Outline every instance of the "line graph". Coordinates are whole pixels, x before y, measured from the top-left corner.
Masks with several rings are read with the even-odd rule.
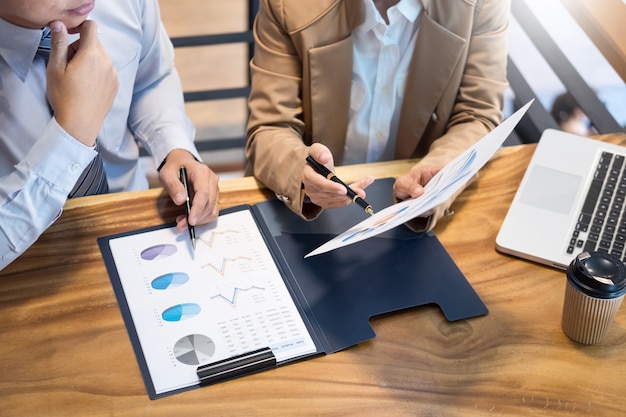
[[[263,287],[261,287],[254,285],[246,288],[236,287],[233,290],[232,296],[230,298],[221,293],[215,295],[210,297],[212,299],[219,299],[224,301],[233,306],[236,306],[237,299],[239,292],[247,292],[253,290],[259,290],[263,291],[266,289]]]
[[[227,265],[230,263],[236,263],[242,261],[248,262],[252,261],[252,258],[243,256],[239,256],[234,258],[224,258],[221,262],[217,264],[211,263],[201,265],[201,269],[210,268],[212,269],[220,275],[223,276],[225,275]]]
[[[219,236],[231,234],[239,234],[239,232],[240,231],[227,229],[228,230],[218,231],[212,231],[209,236],[208,238],[201,236],[198,237],[198,241],[202,243],[208,247],[209,248],[213,248],[217,236]]]

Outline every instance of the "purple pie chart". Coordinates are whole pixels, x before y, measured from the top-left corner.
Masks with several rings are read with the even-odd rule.
[[[150,261],[155,260],[166,258],[176,253],[177,251],[177,246],[170,244],[161,244],[152,246],[142,251],[140,255],[142,259]]]

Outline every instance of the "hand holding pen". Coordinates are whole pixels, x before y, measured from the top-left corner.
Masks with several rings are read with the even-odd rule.
[[[354,190],[360,188],[365,188],[373,182],[373,178],[367,177],[353,184],[354,189],[346,184],[324,165],[311,155],[315,153],[319,155],[326,151],[329,152],[327,148],[319,144],[314,144],[311,148],[312,152],[307,156],[306,161],[316,173],[316,177],[310,177],[310,174],[304,173],[303,180],[307,194],[312,202],[323,208],[330,208],[342,206],[346,204],[346,195],[355,203],[362,207],[364,211],[371,215],[375,214],[372,207]],[[342,186],[346,193],[338,192],[335,185],[331,190],[327,185],[326,179]],[[320,178],[325,177],[324,181]]]
[[[158,171],[160,181],[164,189],[169,195],[175,205],[181,206],[182,212],[176,216],[176,227],[179,232],[188,231],[188,225],[195,226],[203,225],[217,220],[219,213],[219,177],[207,165],[196,159],[188,151],[181,149],[175,149],[170,152]],[[181,176],[181,167],[185,167],[185,171],[187,182],[187,189],[185,189]],[[187,200],[189,196],[190,210],[187,214]]]

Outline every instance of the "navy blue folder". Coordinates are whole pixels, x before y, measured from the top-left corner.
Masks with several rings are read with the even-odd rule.
[[[447,252],[433,233],[417,234],[402,226],[363,241],[312,257],[304,258],[306,254],[364,219],[367,214],[356,204],[325,211],[314,221],[305,221],[293,213],[279,200],[271,200],[251,206],[245,205],[222,210],[221,215],[241,210],[250,210],[258,226],[316,346],[316,351],[309,356],[333,353],[375,337],[369,321],[372,317],[404,309],[430,304],[438,304],[447,320],[454,321],[488,314],[488,310]],[[150,397],[154,399],[192,388],[186,388],[162,394],[155,391],[109,244],[111,239],[174,226],[166,224],[97,239]],[[392,204],[392,178],[378,180],[367,189],[367,201],[379,210]],[[271,360],[272,352],[251,352],[251,356],[235,361],[239,365],[244,361],[250,364],[250,373],[285,364]],[[235,358],[208,365],[219,370],[211,374],[209,384],[245,375],[244,366],[231,366],[233,373],[223,372],[224,365]],[[198,367],[199,380],[203,371]],[[287,362],[304,359],[299,357]]]
[[[375,333],[369,323],[371,317],[408,308],[430,304],[438,305],[447,319],[453,321],[487,314],[488,310],[447,252],[433,233],[416,234],[403,225],[363,241],[312,257],[304,258],[306,254],[369,216],[356,204],[325,211],[314,221],[306,221],[295,215],[279,200],[271,200],[254,205],[252,209],[261,229],[265,229],[268,242],[301,309],[312,325],[324,353],[332,353],[375,337]],[[367,200],[376,210],[392,205],[392,178],[376,180],[367,190]]]

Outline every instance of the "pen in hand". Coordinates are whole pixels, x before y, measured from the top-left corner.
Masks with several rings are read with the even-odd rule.
[[[179,170],[179,176],[180,180],[183,184],[185,191],[186,196],[186,200],[185,204],[187,221],[189,235],[191,240],[192,246],[195,251],[196,248],[196,243],[195,230],[194,226],[189,224],[189,215],[191,208],[191,200],[190,189],[188,185],[187,173],[185,167],[181,166]]]
[[[307,162],[315,171],[324,176],[328,179],[341,185],[345,187],[347,191],[347,195],[356,203],[364,209],[364,211],[371,215],[374,215],[373,207],[360,197],[359,197],[357,193],[341,180],[331,171],[323,165],[317,162],[313,157],[309,155],[306,159]]]

